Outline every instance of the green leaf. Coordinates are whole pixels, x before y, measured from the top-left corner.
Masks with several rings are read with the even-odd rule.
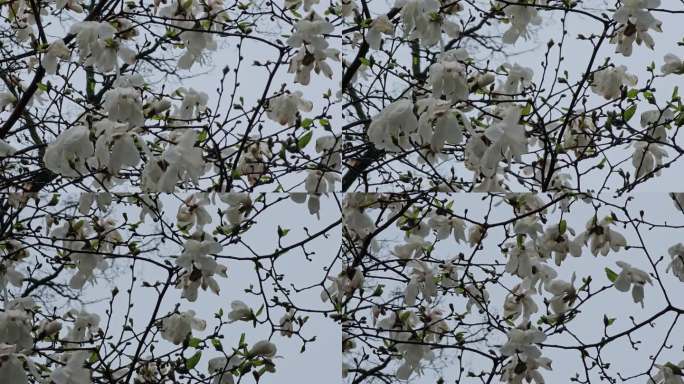
[[[186,366],[188,370],[192,369],[197,366],[202,356],[202,352],[198,351],[191,357],[187,359],[186,360]]]
[[[562,235],[566,232],[567,228],[567,223],[565,220],[561,220],[559,224],[559,234]]]
[[[194,338],[191,338],[188,343],[189,346],[194,348],[198,348],[201,342],[201,339],[192,337]]]
[[[299,138],[297,144],[299,149],[302,149],[306,147],[311,140],[312,138],[313,131],[309,129],[309,131]]]
[[[606,274],[608,278],[611,282],[615,282],[618,276],[618,274],[609,268],[607,266],[605,269]]]
[[[313,123],[313,120],[309,118],[306,118],[302,120],[301,125],[303,128],[307,128],[307,129],[311,127]]]
[[[283,237],[287,235],[288,234],[290,230],[289,229],[285,229],[279,226],[277,228],[277,232],[279,237]]]
[[[615,322],[616,318],[608,318],[607,315],[604,315],[603,320],[605,326],[607,327],[611,325]]]
[[[623,112],[623,119],[626,123],[627,122],[633,117],[635,113],[637,108],[636,105],[632,105],[632,106]]]
[[[218,351],[222,351],[223,349],[223,347],[221,341],[218,339],[215,338],[211,340],[211,342],[214,348]]]

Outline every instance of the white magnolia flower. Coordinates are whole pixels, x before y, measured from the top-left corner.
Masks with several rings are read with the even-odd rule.
[[[570,240],[569,235],[575,235],[575,231],[564,223],[562,224],[548,226],[539,240],[539,250],[544,258],[549,258],[553,253],[555,263],[558,267],[565,260],[568,254],[570,254],[575,257],[581,257],[581,244],[582,243]]]
[[[250,321],[254,319],[254,314],[252,310],[248,305],[243,302],[239,300],[235,300],[231,302],[231,310],[228,314],[228,318],[230,322],[243,321]]]
[[[396,378],[399,380],[408,380],[413,373],[421,373],[421,361],[425,360],[430,361],[435,357],[429,345],[422,345],[418,343],[398,343],[396,346],[397,350],[402,354],[403,362],[396,372]]]
[[[510,244],[508,259],[505,269],[506,272],[524,279],[531,275],[533,271],[533,266],[539,263],[538,254],[533,242],[531,240],[525,244],[515,245],[517,244]]]
[[[150,185],[151,191],[158,192],[165,192],[170,193],[174,191],[177,182],[189,180],[196,184],[199,182],[199,178],[205,171],[205,164],[202,149],[195,146],[198,138],[198,133],[191,129],[187,129],[182,132],[174,131],[175,135],[171,135],[170,139],[175,143],[169,145],[164,152],[162,158],[167,163],[166,168],[160,172],[156,185]],[[151,166],[152,161],[148,161],[147,167]]]
[[[638,79],[634,74],[627,73],[627,68],[623,65],[616,67],[611,67],[605,68],[594,73],[591,88],[593,92],[604,97],[607,100],[618,98],[621,94],[621,90],[623,86],[636,86]]]
[[[307,12],[311,10],[313,5],[318,4],[319,4],[320,0],[285,0],[285,7],[288,9],[294,10],[298,8],[300,5],[303,6],[303,10]]]
[[[654,364],[654,367],[658,368],[658,373],[654,376],[648,380],[647,384],[684,384],[684,359],[677,364],[672,363],[668,362],[662,365],[658,364]]]
[[[74,322],[65,339],[72,345],[80,345],[80,343],[91,341],[99,331],[100,317],[96,314],[90,313],[83,311],[72,310],[68,312],[68,317],[74,319]]]
[[[661,70],[664,75],[673,74],[684,74],[684,62],[680,58],[673,54],[669,53],[664,56],[665,64],[661,68]]]
[[[386,107],[377,115],[372,119],[367,132],[370,141],[379,149],[383,149],[392,152],[398,152],[409,145],[409,136],[415,133],[418,127],[418,120],[413,112],[414,104],[409,100],[403,99],[394,102]]]
[[[377,195],[362,193],[352,193],[345,193],[342,205],[342,209],[343,223],[346,229],[360,238],[364,238],[375,230],[375,226],[373,219],[369,216],[367,211],[377,199]]]
[[[533,288],[526,288],[521,284],[517,284],[506,297],[503,306],[504,311],[503,315],[506,320],[517,320],[521,315],[523,316],[522,321],[525,323],[529,322],[531,315],[535,314],[538,310],[538,307],[534,300],[533,296],[538,292]]]
[[[194,310],[190,310],[180,313],[175,313],[167,317],[162,320],[162,337],[176,345],[181,344],[185,339],[191,335],[192,330],[203,331],[206,327],[206,323],[204,320],[196,318]]]
[[[0,92],[0,112],[4,110],[6,106],[10,105],[17,101],[16,97],[11,93],[10,92],[2,91],[4,92]]]
[[[661,168],[663,164],[663,159],[669,156],[666,150],[660,144],[643,141],[637,141],[633,143],[634,151],[632,157],[632,164],[635,170],[637,180],[643,177],[653,174],[657,176],[661,174]]]
[[[82,174],[87,174],[86,162],[94,153],[94,146],[90,139],[90,131],[85,125],[76,125],[61,133],[53,143],[49,144],[45,152],[44,159],[45,166],[53,172],[66,177],[77,177]]]
[[[297,117],[299,111],[310,112],[313,107],[313,103],[302,98],[302,91],[296,91],[292,93],[284,93],[269,100],[269,103],[267,113],[268,118],[282,125],[291,125],[295,124]]]
[[[202,233],[198,233],[186,241],[183,252],[176,260],[176,264],[184,269],[184,273],[179,280],[177,287],[183,289],[182,296],[192,302],[196,300],[198,295],[198,288],[205,290],[208,288],[217,295],[220,290],[218,283],[214,278],[214,274],[222,277],[226,277],[227,267],[217,262],[210,254],[215,254],[221,251],[222,247],[218,242]]]
[[[114,88],[106,92],[103,96],[104,102],[103,107],[107,112],[109,120],[128,123],[130,127],[140,127],[144,125],[145,119],[143,114],[142,103],[140,96],[140,92],[133,88],[125,87],[120,88]]]
[[[182,100],[181,105],[174,110],[173,117],[179,120],[189,120],[196,119],[200,114],[206,110],[209,97],[205,92],[195,90],[194,88],[188,88],[180,87],[174,92],[182,96]]]
[[[571,308],[577,297],[577,293],[574,284],[576,276],[574,272],[570,282],[558,279],[551,282],[546,288],[547,291],[553,295],[549,302],[549,306],[554,315],[554,318],[561,316]]]
[[[121,42],[115,38],[116,28],[107,22],[85,21],[71,25],[70,34],[75,34],[79,49],[80,60],[86,65],[94,65],[98,71],[109,72],[119,68],[118,58],[120,58],[127,64],[131,65],[135,63],[135,52],[121,44]]]
[[[409,39],[419,39],[421,44],[426,47],[433,46],[439,42],[443,31],[450,37],[457,37],[460,32],[460,27],[454,22],[444,16],[440,15],[441,3],[436,0],[397,0],[394,5],[394,8],[401,9],[400,13],[403,24],[404,35]]]
[[[57,59],[65,60],[69,60],[71,52],[65,44],[63,40],[59,39],[51,43],[43,57],[41,64],[44,67],[47,74],[55,74],[57,69]]]
[[[513,356],[517,354],[521,354],[528,357],[537,358],[541,356],[541,352],[537,345],[546,339],[546,335],[538,329],[534,328],[527,329],[513,328],[508,332],[508,340],[500,349],[501,353],[506,356]]]
[[[235,384],[232,374],[228,371],[240,365],[242,358],[236,355],[234,355],[229,359],[225,357],[219,357],[213,358],[208,361],[208,369],[209,373],[216,375],[210,384]]]
[[[291,337],[294,331],[295,313],[297,312],[292,308],[282,316],[279,321],[279,325],[281,329],[280,332],[281,336]]]
[[[224,211],[224,215],[227,219],[231,226],[240,225],[245,219],[247,215],[251,212],[253,205],[250,195],[248,193],[234,192],[230,192],[228,193],[220,194],[220,199],[230,206]]]
[[[212,219],[208,211],[206,210],[205,206],[209,204],[209,197],[204,193],[197,193],[191,195],[185,199],[182,205],[180,205],[176,217],[178,226],[187,230],[189,230],[196,225],[198,229],[202,229],[204,225],[211,223]]]
[[[31,316],[28,312],[19,308],[14,309],[8,309],[1,313],[0,314],[0,343],[13,345],[19,351],[31,350],[34,346],[34,341],[30,331],[32,331]]]
[[[266,340],[261,340],[253,345],[248,352],[248,356],[256,356],[266,358],[270,358],[274,357],[277,351],[276,345]]]
[[[459,48],[448,51],[439,55],[437,62],[430,67],[428,81],[432,87],[433,97],[437,99],[444,97],[448,100],[454,102],[460,101],[468,98],[468,89],[466,68],[463,63],[469,59],[469,54],[465,49]]]
[[[477,307],[480,313],[484,313],[487,309],[487,306],[489,302],[489,294],[484,286],[480,286],[473,284],[471,284],[466,286],[463,293],[468,299],[466,305],[466,309],[467,313],[471,312],[473,306]]]
[[[428,221],[428,225],[435,231],[436,240],[442,240],[447,238],[453,234],[454,240],[459,243],[466,240],[465,229],[465,225],[464,221],[455,216],[450,216],[442,215],[436,212],[432,212]]]
[[[600,253],[601,255],[606,256],[610,250],[617,252],[620,248],[624,248],[627,244],[625,237],[621,234],[611,229],[610,226],[613,221],[611,217],[606,217],[599,222],[597,220],[596,216],[595,216],[587,222],[585,232],[581,233],[574,241],[585,245],[589,241],[592,254],[596,256]]]
[[[6,383],[17,384],[28,384],[28,378],[25,371],[23,360],[25,359],[25,355],[16,353],[16,346],[4,343],[0,343],[0,375]]]
[[[423,237],[416,235],[411,235],[406,239],[406,243],[395,246],[392,252],[392,254],[403,260],[418,259],[431,244],[430,242],[423,239]]]
[[[506,81],[502,83],[496,91],[497,93],[510,96],[521,93],[524,89],[532,84],[532,78],[534,75],[534,71],[530,68],[517,64],[512,64],[505,63],[503,66],[508,73]]]
[[[502,38],[503,42],[507,44],[513,44],[521,37],[528,39],[528,25],[541,25],[542,19],[539,15],[537,9],[533,6],[529,6],[529,4],[521,5],[515,5],[498,2],[496,3],[502,7],[505,14],[511,25],[509,29],[504,34]]]
[[[635,303],[641,303],[642,307],[644,306],[643,300],[644,298],[644,286],[647,282],[652,285],[652,281],[647,272],[632,266],[626,262],[618,261],[616,263],[622,270],[615,281],[615,288],[623,292],[628,292],[631,286],[632,290],[632,296]]]
[[[95,146],[95,157],[101,167],[106,167],[110,175],[117,175],[119,171],[123,168],[136,166],[140,161],[141,157],[136,143],[139,139],[138,135],[133,130],[129,129],[129,124],[123,123],[118,123],[108,119],[104,119],[93,124],[97,138]]]
[[[91,252],[91,245],[90,240],[96,238],[92,225],[82,220],[77,221],[66,221],[60,226],[55,228],[51,233],[52,238],[62,242],[62,247],[69,251],[67,256],[76,266],[78,270],[76,274],[70,279],[70,286],[75,289],[81,289],[89,281],[95,281],[95,269],[105,270],[108,266],[102,253]],[[115,241],[117,237],[110,239]]]
[[[511,384],[519,384],[536,382],[534,384],[545,384],[545,381],[538,369],[543,368],[547,370],[551,370],[551,365],[552,361],[548,358],[544,357],[533,357],[521,355],[514,355],[503,368],[502,377],[502,381]]]
[[[594,136],[596,133],[596,126],[590,118],[586,117],[582,117],[572,120],[571,122],[566,128],[563,138],[563,144],[565,149],[568,149],[573,151],[578,158],[592,153],[594,146]]]
[[[453,145],[459,144],[462,140],[464,131],[469,131],[471,127],[470,120],[456,109],[451,107],[450,102],[433,98],[428,98],[417,101],[417,108],[419,116],[418,125],[418,132],[421,144],[425,145],[429,145],[429,150],[425,156],[431,161],[436,158],[441,158],[445,156],[439,155],[446,143]]]
[[[365,278],[361,269],[357,267],[353,269],[350,268],[342,271],[338,276],[334,278],[329,276],[327,279],[333,283],[327,287],[325,287],[320,296],[322,301],[325,302],[330,301],[335,303],[339,303],[347,297],[351,297],[356,290],[362,288]]]
[[[91,384],[91,371],[85,367],[85,362],[92,352],[80,350],[71,354],[65,366],[61,366],[53,371],[50,377],[51,381],[57,384]]]
[[[483,166],[490,169],[496,169],[498,163],[502,160],[510,161],[513,157],[517,159],[522,155],[528,152],[528,139],[523,125],[519,123],[521,116],[521,109],[516,106],[510,106],[502,111],[501,118],[494,120],[484,133],[487,138],[493,143],[488,147],[482,159]]]
[[[636,41],[639,46],[643,43],[652,50],[655,44],[653,39],[648,32],[651,29],[662,33],[661,22],[653,17],[648,8],[657,8],[660,4],[660,0],[626,0],[614,13],[613,18],[619,25],[617,34],[610,41],[617,44],[616,52],[621,53],[625,56],[631,56],[632,50],[632,44]]]
[[[424,300],[431,302],[433,298],[437,296],[437,286],[434,279],[435,275],[433,270],[429,264],[425,262],[417,260],[411,260],[407,265],[407,267],[411,267],[410,279],[405,289],[404,296],[404,303],[409,306],[415,305],[419,291],[422,295]]]
[[[288,69],[288,73],[295,73],[295,82],[299,83],[303,85],[308,85],[310,81],[310,74],[312,70],[316,73],[323,73],[327,78],[332,78],[333,70],[326,61],[328,58],[339,62],[339,50],[330,47],[324,36],[333,32],[334,28],[333,24],[322,18],[314,12],[312,12],[304,18],[298,21],[295,25],[293,34],[288,38],[287,43],[290,47],[296,48],[300,48],[292,59]]]
[[[365,38],[370,48],[376,50],[380,49],[381,45],[381,35],[384,34],[390,36],[394,35],[394,24],[392,24],[387,15],[381,15],[372,22],[370,27],[368,30]]]
[[[671,256],[672,260],[669,264],[667,269],[668,273],[671,269],[674,275],[679,278],[680,281],[684,282],[684,244],[678,242],[678,244],[671,246],[668,250],[669,255]]]

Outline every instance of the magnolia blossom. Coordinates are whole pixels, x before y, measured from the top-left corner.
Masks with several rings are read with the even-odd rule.
[[[499,6],[503,7],[503,11],[510,22],[510,27],[503,35],[502,41],[507,44],[513,44],[521,37],[527,39],[528,35],[528,27],[530,24],[535,25],[540,25],[543,19],[540,17],[536,8],[527,4],[523,5],[515,5],[497,2]]]
[[[636,41],[639,45],[643,42],[652,50],[655,44],[653,39],[648,32],[651,29],[661,33],[661,22],[654,17],[647,8],[657,8],[661,2],[660,0],[625,0],[613,15],[613,19],[621,25],[618,28],[618,33],[610,41],[617,44],[616,52],[621,53],[625,56],[630,56],[632,52],[632,44]]]
[[[463,293],[468,299],[466,305],[466,309],[467,313],[471,312],[473,306],[477,307],[480,313],[484,313],[487,309],[487,306],[489,302],[489,293],[484,286],[480,286],[473,284],[471,284],[466,286]]]
[[[170,138],[175,143],[168,146],[164,152],[162,158],[166,162],[165,169],[161,168],[159,164],[152,161],[147,163],[146,171],[148,172],[150,183],[147,184],[151,191],[168,193],[173,192],[178,181],[182,181],[189,180],[196,184],[199,182],[199,178],[205,171],[205,164],[202,150],[195,146],[198,137],[198,133],[191,129],[187,129],[182,132],[174,131]],[[160,168],[158,171],[154,170],[155,165]]]
[[[372,21],[370,28],[369,28],[365,38],[370,48],[375,50],[380,49],[381,45],[381,35],[383,34],[391,36],[394,34],[394,26],[386,15],[382,15]]]
[[[231,310],[228,314],[228,318],[230,322],[243,321],[250,321],[255,318],[254,314],[252,310],[248,305],[243,302],[239,300],[235,300],[231,302]]]
[[[115,38],[116,28],[111,24],[106,22],[88,21],[82,21],[71,26],[70,33],[76,35],[76,40],[78,44],[80,60],[86,65],[94,65],[98,71],[106,72],[110,72],[119,67],[118,58],[121,58],[125,63],[130,65],[134,64],[136,59],[134,51],[123,45]]]
[[[84,311],[71,310],[67,313],[68,317],[74,319],[74,322],[65,339],[73,345],[78,345],[81,343],[91,341],[98,332],[100,330],[99,325],[101,319],[98,315]]]
[[[386,107],[377,115],[372,119],[367,132],[369,139],[378,149],[382,149],[393,152],[397,152],[401,151],[403,147],[407,147],[409,143],[409,136],[416,132],[418,125],[418,120],[413,112],[413,104],[410,100],[402,99],[392,103]]]
[[[334,184],[340,180],[340,176],[336,173],[326,172],[319,170],[308,170],[304,184],[306,193],[291,193],[290,196],[293,201],[301,204],[308,200],[308,210],[310,214],[315,215],[320,218],[319,209],[320,211],[320,196],[335,191]]]
[[[185,339],[191,335],[192,330],[203,331],[206,327],[206,322],[195,317],[195,313],[193,310],[189,310],[181,313],[175,313],[163,319],[161,328],[162,328],[161,334],[164,339],[169,341],[176,345],[181,344]]]
[[[551,282],[545,289],[554,296],[548,300],[550,309],[553,313],[555,318],[560,316],[567,312],[574,303],[577,297],[577,292],[574,286],[576,276],[574,272],[570,282],[558,279]]]
[[[341,302],[346,297],[351,297],[356,290],[362,288],[365,278],[361,269],[357,267],[358,268],[344,270],[335,278],[329,276],[327,279],[331,281],[332,283],[322,291],[320,296],[322,301],[326,303],[329,299],[332,302],[337,303]]]
[[[618,98],[621,94],[621,90],[623,86],[636,86],[638,79],[635,75],[628,73],[627,68],[623,65],[615,67],[608,67],[595,72],[594,73],[591,88],[593,92],[604,97],[607,100]]]
[[[28,384],[28,378],[25,371],[23,362],[20,358],[25,358],[24,355],[16,353],[16,346],[4,343],[0,343],[0,375],[6,382],[14,384]]]
[[[453,239],[459,243],[466,240],[465,229],[465,225],[464,221],[455,216],[450,216],[442,215],[436,212],[432,212],[428,221],[428,225],[435,231],[436,236],[436,240],[442,240],[447,238],[453,234]]]
[[[316,73],[323,73],[327,78],[332,78],[333,70],[326,61],[328,58],[339,62],[339,51],[333,48],[329,48],[329,44],[326,40],[324,36],[334,31],[335,26],[312,11],[304,18],[299,20],[295,25],[294,33],[288,38],[287,43],[290,47],[299,49],[290,63],[288,70],[289,73],[295,73],[295,82],[299,83],[303,85],[308,85],[310,81],[310,74],[312,70]]]
[[[209,204],[209,200],[207,194],[193,194],[186,198],[180,207],[176,216],[178,226],[187,230],[191,229],[192,227],[196,225],[198,229],[202,229],[204,225],[211,223],[212,219],[209,213],[205,207]]]
[[[109,119],[116,121],[128,123],[130,127],[143,126],[145,121],[143,113],[142,104],[140,96],[140,92],[133,88],[127,87],[114,88],[106,92],[103,97],[104,101],[103,106],[107,112]]]
[[[684,74],[684,62],[680,58],[673,54],[669,53],[664,56],[665,64],[661,68],[661,70],[664,75],[673,74]]]
[[[0,112],[4,110],[6,106],[10,105],[17,101],[16,97],[11,93],[10,92],[2,91],[4,92],[0,92]]]
[[[403,260],[417,259],[424,253],[425,249],[432,244],[428,241],[424,240],[423,237],[416,235],[411,235],[406,239],[406,243],[400,245],[396,245],[393,250],[392,254]]]
[[[515,320],[523,315],[522,322],[527,323],[532,315],[538,311],[538,307],[534,300],[533,296],[537,293],[534,288],[526,288],[521,284],[517,284],[506,297],[504,303],[504,318],[508,320]]]
[[[652,285],[652,281],[647,272],[632,266],[626,262],[618,261],[616,263],[622,270],[615,281],[615,288],[623,292],[628,292],[631,286],[632,290],[632,296],[635,303],[641,303],[642,307],[644,306],[643,300],[644,298],[644,286],[647,282]]]
[[[684,244],[679,243],[668,248],[668,252],[672,259],[668,266],[667,270],[669,273],[670,269],[674,275],[679,278],[680,281],[684,282]]]
[[[658,364],[653,365],[658,369],[658,373],[652,377],[648,380],[648,384],[684,384],[684,359],[677,364],[672,363],[668,362],[662,365]]]
[[[122,168],[136,166],[140,161],[141,157],[136,143],[140,140],[136,132],[130,129],[128,124],[115,122],[107,119],[94,123],[97,138],[95,146],[95,157],[101,167],[106,167],[108,171],[111,175],[116,175]]]
[[[519,122],[521,115],[521,109],[516,106],[510,106],[503,110],[500,116],[500,120],[495,120],[485,131],[485,136],[492,141],[492,145],[486,150],[482,160],[485,167],[491,169],[495,169],[499,161],[505,159],[509,161],[513,158],[518,158],[522,155],[528,152],[528,141],[524,127]]]
[[[503,381],[510,384],[523,384],[523,382],[530,383],[533,381],[537,384],[545,384],[545,381],[538,368],[543,368],[547,370],[551,370],[551,359],[544,357],[533,357],[522,355],[514,355],[503,368],[502,377]]]
[[[466,66],[462,63],[469,59],[469,54],[465,49],[460,48],[448,51],[439,55],[437,62],[430,67],[428,82],[432,85],[433,98],[440,99],[444,96],[448,100],[454,102],[467,99],[468,95],[468,87],[466,77]]]
[[[232,375],[229,371],[238,366],[239,366],[242,361],[241,356],[233,355],[230,359],[223,357],[217,357],[213,358],[208,361],[208,369],[209,373],[216,375],[210,384],[235,384],[234,379]]]
[[[514,64],[504,63],[502,66],[508,73],[506,81],[502,82],[496,92],[500,94],[512,96],[522,92],[524,89],[532,84],[532,78],[534,75],[532,68],[524,67],[519,64]],[[524,7],[528,9],[532,7]]]
[[[196,300],[198,295],[198,288],[205,290],[208,288],[217,295],[220,290],[218,283],[214,278],[214,274],[222,277],[226,277],[227,267],[219,263],[212,257],[208,254],[214,254],[221,251],[222,247],[219,243],[203,234],[197,234],[186,241],[183,252],[176,260],[176,264],[185,270],[178,283],[178,287],[183,289],[182,296],[192,302]]]
[[[256,356],[266,358],[270,358],[274,357],[277,351],[276,345],[266,340],[261,340],[253,345],[249,350],[248,353],[249,356]]]
[[[586,223],[586,231],[577,236],[573,241],[577,242],[581,244],[585,244],[589,241],[592,254],[596,256],[600,253],[601,255],[606,256],[610,250],[617,252],[620,248],[624,248],[627,244],[625,237],[621,234],[611,229],[610,225],[613,221],[611,217],[606,217],[599,222],[595,216]]]
[[[517,354],[521,354],[529,357],[536,358],[541,357],[541,350],[535,345],[542,342],[546,339],[546,335],[541,330],[534,328],[527,329],[513,328],[508,333],[508,340],[500,349],[501,353],[506,356],[513,356]]]
[[[407,285],[404,294],[404,303],[409,306],[414,306],[419,292],[422,294],[424,300],[431,302],[433,298],[437,295],[437,286],[434,279],[434,272],[428,263],[416,260],[412,260],[406,265],[412,268],[410,280]]]
[[[404,343],[398,343],[396,346],[397,350],[402,354],[403,362],[396,371],[396,378],[399,380],[407,380],[415,372],[421,373],[421,361],[424,360],[430,361],[435,357],[429,345],[423,345],[416,343],[412,344]]]
[[[666,150],[660,145],[656,143],[651,143],[643,141],[638,141],[633,143],[634,151],[632,158],[632,164],[636,172],[636,179],[640,179],[653,173],[656,175],[660,175],[660,169],[663,164],[663,159],[669,156]]]
[[[52,230],[51,237],[62,242],[64,248],[68,250],[68,255],[71,261],[75,263],[78,270],[76,274],[70,279],[70,287],[78,289],[82,289],[86,282],[95,280],[95,269],[105,270],[107,267],[103,253],[90,252],[91,246],[90,240],[95,237],[92,226],[84,221],[75,221],[65,222],[59,227]],[[116,241],[119,237],[114,237],[112,240]]]
[[[77,177],[82,174],[88,173],[86,162],[94,153],[94,146],[90,139],[90,131],[85,125],[75,125],[60,134],[54,142],[48,145],[43,159],[46,167],[51,171],[66,177]]]
[[[51,43],[43,57],[41,64],[44,67],[47,74],[55,74],[57,69],[57,59],[65,60],[69,60],[71,52],[65,44],[63,40],[59,39]]]
[[[460,32],[460,27],[454,22],[439,14],[441,4],[436,0],[397,0],[394,5],[394,8],[401,9],[400,13],[403,24],[404,35],[409,39],[419,39],[421,44],[427,48],[436,44],[440,41],[442,30],[450,37],[457,37]]]
[[[456,145],[462,141],[464,131],[469,131],[471,127],[469,119],[464,115],[451,107],[450,102],[431,98],[426,98],[417,102],[417,107],[419,115],[418,128],[418,132],[420,139],[423,144],[429,144],[429,151],[427,155],[429,159],[434,158],[434,154],[439,154],[446,143]]]
[[[228,193],[220,194],[220,199],[230,206],[224,211],[224,215],[231,226],[239,225],[244,221],[246,216],[250,213],[253,207],[253,203],[249,194],[248,193],[234,192],[230,192]]]
[[[292,93],[284,93],[269,100],[267,115],[270,119],[277,122],[282,125],[294,125],[297,119],[298,111],[310,112],[313,107],[313,103],[302,98],[302,91],[296,91]]]
[[[84,366],[85,362],[91,354],[89,351],[85,351],[81,350],[71,354],[65,366],[61,366],[53,371],[50,378],[55,384],[91,384],[91,373],[89,369]]]
[[[363,238],[373,231],[375,227],[373,219],[369,216],[367,211],[377,199],[377,196],[373,194],[357,193],[346,193],[342,202],[343,223],[346,229],[357,236]]]
[[[539,251],[545,258],[550,257],[553,253],[555,263],[558,267],[565,260],[568,254],[570,254],[575,257],[580,257],[582,250],[581,244],[582,243],[570,240],[569,235],[574,235],[575,231],[571,228],[567,227],[567,224],[563,223],[547,227],[539,241]]]
[[[279,325],[281,329],[280,332],[281,336],[291,337],[294,331],[295,313],[297,312],[292,308],[282,316],[279,321]]]

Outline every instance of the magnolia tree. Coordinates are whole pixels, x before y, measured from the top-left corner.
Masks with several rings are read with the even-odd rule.
[[[395,2],[292,0],[271,2],[157,1],[10,0],[0,3],[0,295],[0,378],[7,383],[215,383],[314,381],[363,383],[422,382],[517,383],[627,381],[671,384],[684,382],[684,355],[679,318],[683,313],[684,247],[680,242],[684,196],[671,176],[682,172],[680,134],[684,112],[677,84],[684,84],[679,22],[684,15],[684,2],[673,0],[571,1],[565,0],[471,1],[399,0]]]

